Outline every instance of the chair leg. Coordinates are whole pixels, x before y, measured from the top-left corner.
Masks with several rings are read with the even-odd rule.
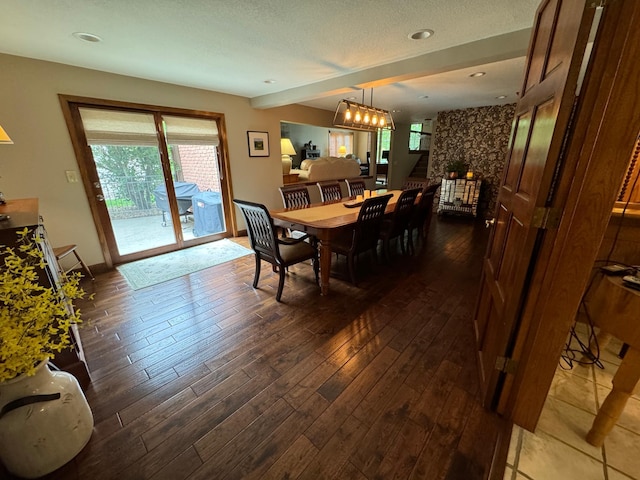
[[[357,283],[355,271],[354,256],[356,256],[352,253],[351,252],[348,256],[348,266],[350,278],[353,285],[356,285]]]
[[[313,268],[315,276],[316,284],[319,285],[319,261],[318,257],[316,257],[312,259]]]
[[[255,257],[256,263],[255,270],[253,286],[255,288],[257,288],[259,278],[260,274],[261,264],[261,259],[260,257],[256,252]]]
[[[400,241],[401,252],[403,256],[406,255],[405,242],[404,236],[405,234],[405,229],[404,231],[403,229],[398,238],[399,243]]]
[[[279,268],[279,279],[278,288],[276,296],[276,301],[279,302],[281,301],[282,292],[283,290],[285,277],[285,273],[286,269],[281,266]]]
[[[415,248],[413,242],[413,228],[410,228],[406,231],[408,232],[407,236],[408,236],[407,244],[409,253],[409,255],[414,255],[415,253]]]
[[[85,271],[92,280],[96,280],[89,268],[87,264],[81,258],[76,250],[73,251],[73,252],[76,258]]]

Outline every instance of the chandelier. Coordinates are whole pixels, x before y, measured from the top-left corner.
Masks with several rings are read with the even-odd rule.
[[[364,104],[364,89],[363,92],[363,103],[359,103],[344,99],[339,101],[335,113],[333,123],[334,126],[353,130],[366,131],[376,131],[380,129],[396,130],[391,113],[385,110],[373,107],[373,89],[371,89],[371,105]]]

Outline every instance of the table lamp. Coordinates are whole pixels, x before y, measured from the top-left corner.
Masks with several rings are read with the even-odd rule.
[[[296,155],[296,152],[289,138],[281,138],[282,169],[283,174],[289,174],[292,165],[292,161],[290,155]]]
[[[13,144],[13,142],[11,139],[2,127],[1,125],[0,128],[0,144]]]
[[[338,152],[338,153],[340,157],[344,157],[346,155],[347,151],[346,146],[343,145],[339,147]]]

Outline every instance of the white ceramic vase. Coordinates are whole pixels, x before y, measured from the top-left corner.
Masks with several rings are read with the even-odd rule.
[[[31,376],[22,375],[8,381],[0,382],[0,459],[10,473],[25,478],[37,478],[58,469],[76,456],[88,442],[92,434],[94,422],[91,410],[76,378],[67,372],[51,371],[46,360],[38,366],[35,375]]]

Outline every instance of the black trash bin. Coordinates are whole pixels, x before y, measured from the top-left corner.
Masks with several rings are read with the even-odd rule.
[[[222,206],[222,200],[220,192],[205,191],[193,195],[192,200],[192,207],[194,218],[194,228],[193,232],[196,237],[199,236],[223,232],[225,230],[224,223],[224,216]]]

